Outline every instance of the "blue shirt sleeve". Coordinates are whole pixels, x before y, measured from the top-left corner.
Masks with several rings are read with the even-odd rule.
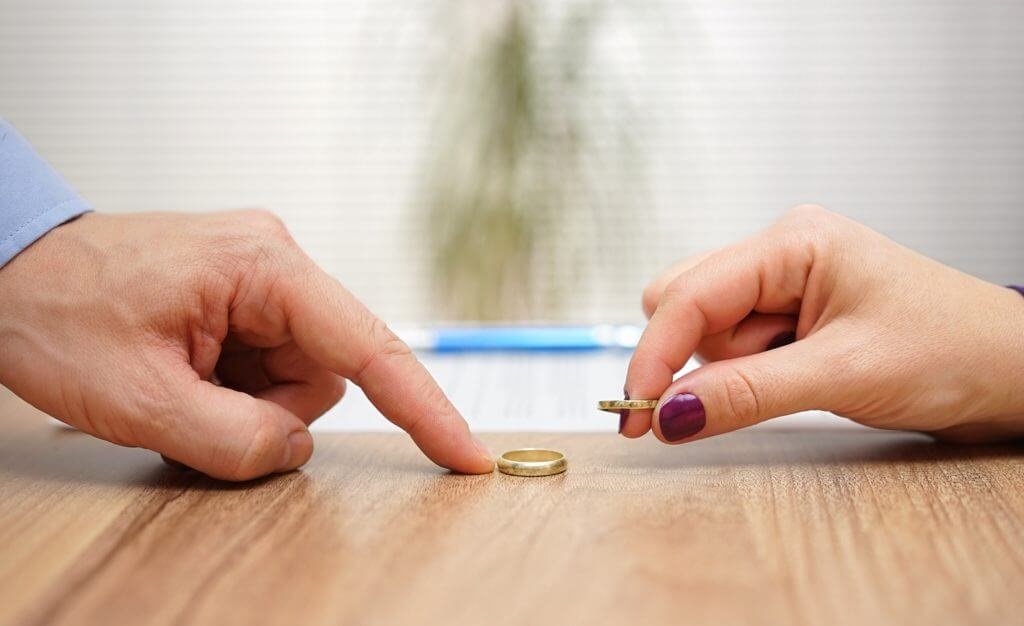
[[[91,207],[41,158],[21,135],[4,120],[0,118],[0,269],[15,256],[53,228],[83,213],[90,211]]]

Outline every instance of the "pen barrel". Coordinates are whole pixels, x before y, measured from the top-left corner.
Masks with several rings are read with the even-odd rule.
[[[491,328],[458,328],[436,329],[434,350],[438,352],[491,351],[503,350],[518,351],[530,351],[595,350],[609,347],[611,344],[599,338],[592,327],[495,327]]]

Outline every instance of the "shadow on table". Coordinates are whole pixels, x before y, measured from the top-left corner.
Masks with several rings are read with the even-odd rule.
[[[142,449],[120,447],[67,427],[51,426],[49,432],[34,428],[27,432],[8,432],[3,435],[2,448],[5,452],[0,455],[0,475],[72,484],[143,486],[166,488],[181,487],[195,481],[195,477],[184,476],[163,463],[158,454]]]
[[[635,468],[656,468],[662,470],[676,468],[699,467],[790,465],[885,464],[908,464],[980,460],[1024,458],[1024,445],[1017,443],[970,445],[944,443],[920,433],[804,427],[800,428],[737,432],[678,446],[657,445],[645,446],[645,450],[628,453],[616,446],[613,459],[606,459],[606,464]]]
[[[274,477],[270,477],[242,483],[233,483],[212,479],[186,468],[175,468],[163,462],[158,454],[141,448],[128,448],[115,445],[70,428],[54,426],[51,433],[8,433],[2,446],[15,454],[0,454],[0,474],[56,483],[106,485],[129,487],[142,487],[172,491],[187,488],[204,490],[229,491],[257,487]]]
[[[362,474],[378,475],[387,474],[389,479],[452,479],[471,482],[480,477],[455,475],[433,464],[419,453],[408,438],[400,434],[393,435],[397,443],[369,454],[357,435],[342,435],[328,445],[319,445],[311,462],[298,471],[239,483],[217,480],[183,467],[175,467],[163,462],[158,454],[141,448],[126,448],[99,439],[71,428],[55,425],[48,431],[34,428],[27,432],[17,431],[4,434],[0,454],[0,475],[69,484],[114,485],[128,487],[145,487],[174,490],[187,487],[198,490],[227,492],[254,489],[285,476],[300,477],[305,473],[314,472],[329,479],[344,478],[358,470]]]
[[[737,432],[678,446],[663,445],[650,435],[641,440],[627,440],[612,434],[507,433],[483,435],[494,451],[499,453],[503,446],[516,447],[523,441],[564,450],[570,459],[570,472],[599,473],[645,469],[662,472],[682,469],[762,466],[868,464],[906,464],[1024,458],[1024,444],[970,445],[945,444],[918,433],[801,427],[797,428]],[[149,450],[119,447],[68,428],[55,427],[51,434],[8,432],[2,447],[8,452],[0,455],[0,472],[6,475],[66,483],[138,486],[166,489],[190,488],[211,491],[235,491],[255,488],[277,478],[272,477],[241,483],[218,481],[189,470],[170,467]],[[394,434],[394,442],[368,455],[361,440],[365,435],[331,435],[329,445],[320,445],[311,462],[300,473],[313,473],[331,480],[365,480],[416,481],[428,478],[448,483],[460,481],[468,488],[487,477],[457,476],[426,461],[404,435]]]

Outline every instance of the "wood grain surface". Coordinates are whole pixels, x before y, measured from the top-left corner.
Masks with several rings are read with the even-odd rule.
[[[803,429],[737,433],[678,448],[598,434],[501,434],[482,437],[496,450],[528,445],[555,446],[569,456],[569,472],[550,478],[450,475],[427,462],[402,434],[318,434],[313,461],[300,471],[239,486],[164,466],[154,453],[120,448],[54,425],[0,389],[0,622],[8,624],[596,624],[629,623],[800,624],[1021,623],[1020,599],[1024,593],[1024,450],[1018,446],[962,448],[937,444],[917,434]]]

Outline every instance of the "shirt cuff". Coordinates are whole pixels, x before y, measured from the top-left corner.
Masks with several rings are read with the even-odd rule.
[[[90,210],[90,206],[80,198],[65,180],[59,176],[18,132],[5,121],[0,118],[0,268],[23,250],[55,227]]]
[[[54,228],[82,214],[93,210],[83,199],[73,198],[49,209],[31,219],[12,232],[3,234],[3,238],[0,242],[0,269],[16,255]]]

